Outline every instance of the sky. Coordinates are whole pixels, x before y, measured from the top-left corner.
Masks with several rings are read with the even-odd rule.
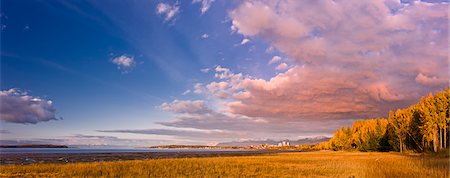
[[[108,1],[88,0],[73,1],[5,0],[0,5],[1,54],[0,103],[0,139],[3,144],[41,143],[77,145],[106,145],[143,146],[173,144],[216,144],[220,142],[269,139],[295,139],[318,136],[331,136],[337,128],[350,125],[354,120],[386,117],[390,111],[416,103],[421,97],[449,86],[449,1],[377,0],[371,1],[349,0],[177,0],[133,0],[129,1],[115,0]]]

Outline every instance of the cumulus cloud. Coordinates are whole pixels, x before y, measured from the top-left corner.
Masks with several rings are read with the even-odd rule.
[[[227,102],[228,111],[234,114],[240,114],[250,117],[298,119],[326,118],[343,119],[354,118],[358,116],[365,116],[379,112],[376,102],[381,100],[386,102],[403,97],[402,95],[392,92],[391,89],[382,84],[378,84],[368,85],[367,88],[360,88],[356,82],[350,82],[355,80],[367,77],[363,75],[355,75],[343,73],[341,69],[333,67],[325,68],[306,68],[297,66],[268,80],[260,79],[233,73],[228,69],[223,68],[219,66],[220,72],[215,73],[221,81],[208,84],[206,88],[210,93],[214,94],[225,92],[230,94],[232,101]],[[323,77],[324,72],[331,74],[329,77]],[[352,79],[349,81],[339,80],[345,78]]]
[[[273,56],[272,59],[267,63],[269,64],[273,64],[281,61],[283,59],[279,56]]]
[[[159,3],[156,8],[156,13],[164,17],[165,21],[170,21],[174,20],[176,16],[179,12],[180,7],[178,2],[174,3],[176,4],[171,5],[167,3]]]
[[[207,85],[206,87],[209,91],[214,92],[220,91],[221,90],[225,90],[223,89],[227,88],[228,84],[229,83],[225,82],[221,81],[223,82],[213,82]]]
[[[201,10],[200,8],[201,14],[205,14],[203,13],[207,12],[211,5],[215,0],[193,0],[192,3],[201,3]]]
[[[54,120],[58,120],[55,116],[56,110],[54,109],[53,102],[50,100],[43,99],[35,96],[31,96],[26,93],[16,89],[10,89],[6,90],[0,91],[0,119],[6,122],[26,124],[34,124],[47,121]]]
[[[222,99],[227,99],[230,93],[224,90],[224,89],[228,87],[228,84],[229,83],[221,81],[223,82],[213,82],[207,85],[206,86],[206,91],[208,91],[208,93],[213,94],[218,97]]]
[[[203,84],[199,83],[195,83],[194,86],[194,91],[193,92],[197,94],[199,94],[203,93],[204,89],[203,88]]]
[[[260,0],[256,1],[245,1],[230,13],[233,25],[242,35],[259,37],[268,41],[275,47],[286,54],[301,62],[307,61],[316,64],[325,63],[333,63],[346,64],[394,61],[393,58],[400,58],[400,62],[409,59],[412,63],[416,60],[425,58],[434,62],[442,62],[447,55],[447,43],[448,29],[447,4],[435,4],[420,2],[413,2],[409,4],[403,4],[398,1],[359,1],[355,0],[345,1],[331,1],[321,0],[313,2],[292,0],[284,1],[269,1]],[[367,58],[370,62],[360,61]]]
[[[363,1],[354,0],[346,1],[334,1],[320,0],[316,1],[290,0],[284,1],[256,0],[243,2],[230,12],[233,29],[245,36],[260,38],[294,60],[294,67],[268,80],[245,77],[236,80],[230,88],[234,87],[234,101],[229,103],[230,112],[249,116],[291,118],[303,119],[308,118],[333,118],[372,117],[384,116],[387,110],[411,104],[428,92],[446,87],[449,83],[448,70],[448,3],[435,3],[415,2],[403,3],[391,0]],[[232,76],[229,71],[227,75],[217,74],[219,76]]]
[[[274,69],[279,70],[284,70],[288,68],[288,65],[285,63],[281,63]]]
[[[126,73],[130,71],[134,68],[136,64],[134,58],[135,57],[125,55],[121,55],[121,56],[116,57],[111,60],[112,63],[118,66],[116,67],[123,72]]]

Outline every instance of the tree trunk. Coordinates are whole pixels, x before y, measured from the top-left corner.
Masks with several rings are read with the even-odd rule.
[[[422,136],[422,145],[424,149],[427,149],[427,146],[425,142],[426,142],[424,136]]]
[[[400,153],[404,152],[403,151],[402,139],[400,138],[399,137],[400,144],[399,142],[400,146]]]
[[[439,131],[440,135],[439,133],[439,144],[441,147],[442,150],[443,146],[442,144],[445,142],[443,142],[443,138],[444,138],[442,134],[442,128],[440,128]]]
[[[447,128],[444,128],[444,148],[447,148]]]
[[[444,148],[447,148],[447,128],[444,128]]]
[[[438,138],[437,132],[435,129],[433,132],[433,144],[434,152],[437,152],[438,150],[438,143],[439,145],[438,141],[439,143]]]

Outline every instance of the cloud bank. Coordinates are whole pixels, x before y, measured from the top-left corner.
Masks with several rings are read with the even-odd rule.
[[[0,129],[0,134],[10,134],[11,132],[7,130]]]
[[[80,146],[106,146],[109,148],[116,146],[132,146],[145,147],[151,145],[163,145],[168,144],[181,143],[181,140],[175,140],[167,141],[169,140],[151,139],[133,139],[121,138],[113,136],[91,135],[76,134],[76,135],[67,136],[63,136],[55,138],[49,139],[38,138],[18,139],[11,140],[7,139],[4,140],[0,139],[0,145],[10,145],[33,144],[52,144],[59,145]]]
[[[230,137],[235,138],[236,134],[231,132],[227,132],[216,130],[198,130],[168,129],[142,129],[140,130],[98,130],[99,132],[114,133],[127,133],[140,134],[157,135],[176,136],[180,138],[186,138],[191,139],[193,138],[205,141],[206,140],[210,140],[210,139],[214,140],[221,139],[225,139]]]
[[[55,117],[56,111],[51,100],[42,99],[38,97],[29,95],[25,92],[15,89],[6,90],[0,91],[0,118],[2,121],[14,123],[27,124],[34,124],[47,121],[54,120],[59,120]]]
[[[229,112],[237,114],[241,114],[252,117],[271,117],[301,119],[315,118],[320,119],[341,119],[385,116],[387,110],[404,106],[413,102],[428,92],[446,87],[449,83],[448,70],[448,3],[403,2],[397,1],[360,1],[356,0],[344,1],[334,1],[320,0],[312,2],[299,0],[273,1],[243,1],[238,7],[230,12],[233,28],[242,35],[261,38],[295,61],[295,65],[287,71],[267,80],[244,77],[237,80],[230,79],[234,101],[229,103]],[[284,69],[288,66],[280,64],[276,69]]]

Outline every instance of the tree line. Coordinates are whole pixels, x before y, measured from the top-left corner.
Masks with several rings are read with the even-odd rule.
[[[407,150],[418,152],[426,152],[430,151],[435,152],[449,148],[449,122],[450,124],[449,107],[450,89],[446,89],[432,95],[432,92],[427,96],[422,98],[418,103],[407,108],[390,111],[388,118],[380,118],[365,120],[360,120],[356,121],[349,127],[342,127],[334,132],[334,136],[329,141],[318,144],[315,149],[349,150],[372,151],[396,151],[403,152]]]

